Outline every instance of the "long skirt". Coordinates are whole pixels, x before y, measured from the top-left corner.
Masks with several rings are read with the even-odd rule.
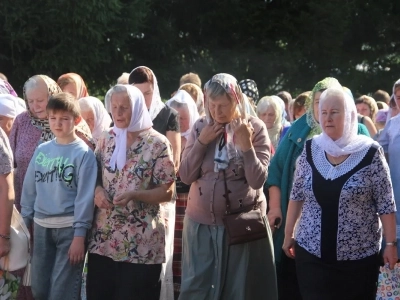
[[[188,193],[177,193],[176,205],[175,224],[174,242],[173,265],[174,296],[176,300],[178,297],[180,292],[181,282],[181,272],[182,250],[182,235],[186,206],[188,198]]]
[[[295,257],[297,274],[300,292],[302,296],[303,300],[336,300],[340,299],[353,300],[374,300],[376,296],[377,283],[379,272],[379,259],[378,254],[359,260],[339,261],[330,263],[322,261],[319,257],[313,255],[303,248],[296,244],[295,249]]]
[[[182,276],[180,300],[246,300],[259,299],[274,300],[278,299],[271,233],[269,226],[267,226],[269,237],[252,242],[229,246],[224,226],[199,224],[186,216],[184,220],[182,268]]]

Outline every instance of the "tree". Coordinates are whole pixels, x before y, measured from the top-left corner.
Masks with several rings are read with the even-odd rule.
[[[61,74],[68,72],[75,72],[80,74],[86,81],[91,92],[102,87],[103,92],[123,71],[125,59],[124,54],[127,50],[127,44],[132,42],[140,29],[142,21],[146,17],[149,1],[137,0],[92,0],[78,1],[58,0],[54,1],[48,0],[37,1],[23,0],[1,1],[0,8],[0,42],[1,46],[0,63],[0,70],[5,73],[16,89],[21,92],[23,83],[31,76],[37,74],[44,74],[48,75],[56,80]]]

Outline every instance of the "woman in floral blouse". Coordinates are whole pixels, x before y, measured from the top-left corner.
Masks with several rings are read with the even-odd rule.
[[[319,111],[319,123],[322,129],[321,134],[306,142],[305,147],[297,163],[287,216],[283,249],[287,256],[295,259],[300,292],[304,300],[313,299],[375,299],[379,267],[378,255],[381,244],[382,224],[386,240],[386,247],[383,254],[384,262],[389,264],[391,269],[397,261],[395,206],[389,169],[381,147],[370,138],[357,134],[358,121],[356,107],[352,98],[341,89],[328,89],[320,96]]]
[[[87,288],[87,298],[99,300],[104,299],[158,299],[160,292],[160,281],[161,265],[165,260],[165,219],[160,210],[160,203],[170,201],[172,197],[172,184],[175,179],[175,170],[173,162],[171,146],[166,137],[152,129],[152,122],[145,105],[143,94],[136,87],[125,85],[117,85],[111,89],[111,109],[115,126],[99,139],[95,153],[99,164],[99,185],[95,192],[95,201],[97,208],[89,245]]]

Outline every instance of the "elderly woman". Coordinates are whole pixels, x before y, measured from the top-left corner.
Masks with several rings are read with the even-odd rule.
[[[274,148],[277,149],[279,142],[283,135],[283,131],[287,132],[286,131],[288,126],[285,127],[284,124],[285,123],[283,105],[280,103],[283,101],[276,96],[271,97],[267,96],[260,99],[258,103],[256,111],[258,116],[265,124],[267,128],[269,137]]]
[[[75,98],[79,100],[80,98],[89,96],[85,83],[81,76],[75,73],[67,73],[62,75],[58,78],[57,83],[60,87],[63,92],[68,92],[74,96]]]
[[[266,210],[266,201],[262,189],[267,173],[270,154],[268,134],[264,124],[258,118],[246,116],[243,96],[235,78],[228,74],[216,74],[206,85],[205,91],[206,99],[206,117],[197,121],[188,137],[179,172],[182,181],[186,184],[191,184],[184,223],[183,236],[182,279],[180,299],[277,299],[276,282],[272,250],[271,232],[267,225],[265,231],[266,237],[255,241],[232,245],[228,244],[228,233],[223,222],[228,202],[232,209],[239,209],[254,204],[255,198],[259,200],[262,215]]]
[[[105,130],[107,130],[110,126],[112,121],[102,102],[96,97],[89,96],[78,99],[81,111],[81,115],[88,125],[95,143],[97,141]]]
[[[50,129],[46,109],[47,102],[50,96],[61,92],[60,87],[52,79],[45,75],[35,75],[29,79],[24,85],[24,98],[28,107],[28,111],[22,113],[16,117],[10,133],[10,144],[14,154],[15,164],[16,165],[15,188],[16,195],[15,204],[18,210],[20,210],[20,200],[23,183],[26,171],[35,149],[40,144],[50,140],[54,137]],[[90,130],[85,122],[81,121],[76,127],[77,135],[87,143],[92,148]]]
[[[274,244],[278,283],[280,299],[291,299],[289,300],[301,299],[298,289],[294,262],[287,258],[282,252],[282,247],[284,236],[284,227],[289,199],[289,195],[292,185],[295,163],[303,149],[305,141],[320,133],[321,129],[318,123],[318,106],[321,93],[328,88],[341,88],[341,86],[335,78],[328,77],[316,84],[306,102],[307,112],[294,123],[283,138],[281,142],[278,150],[271,161],[266,185],[269,189],[269,209],[268,216],[269,224],[274,231]],[[364,125],[359,124],[359,134],[363,134],[368,135],[368,131]]]
[[[97,208],[89,245],[87,285],[87,298],[96,300],[107,299],[141,299],[158,300],[160,295],[160,281],[161,265],[165,260],[165,220],[160,209],[160,203],[170,201],[173,193],[172,185],[175,178],[175,170],[173,162],[171,145],[165,137],[153,129],[151,118],[147,110],[143,95],[137,88],[126,85],[117,85],[110,90],[112,114],[115,126],[103,135],[98,142],[95,153],[99,164],[99,184],[95,192],[95,201]]]
[[[383,228],[386,240],[386,246],[383,254],[384,262],[389,264],[392,270],[397,260],[397,250],[395,213],[396,209],[389,170],[381,147],[369,137],[357,135],[358,124],[356,107],[352,98],[341,89],[328,89],[320,96],[319,111],[319,119],[322,130],[321,134],[308,141],[297,163],[287,215],[283,248],[287,256],[295,259],[300,291],[304,300],[313,299],[375,299],[377,282],[379,271],[379,253]]]
[[[380,144],[383,148],[388,162],[393,185],[394,195],[397,207],[400,207],[400,165],[398,162],[398,157],[400,149],[400,134],[399,130],[400,126],[400,115],[396,115],[387,122],[385,128],[381,133],[378,140]],[[395,101],[398,107],[400,107],[400,79],[395,84],[393,88],[393,93]],[[397,238],[400,238],[400,209],[398,209],[396,213],[397,227],[397,231],[398,233]],[[398,253],[400,256],[400,251]]]
[[[173,267],[174,293],[176,299],[179,295],[181,282],[181,266],[182,244],[182,232],[184,216],[188,198],[188,194],[190,186],[183,183],[178,175],[176,183],[176,189],[177,193],[176,204],[175,225],[174,240]],[[195,122],[199,117],[196,105],[191,96],[184,90],[178,90],[176,93],[166,104],[178,111],[181,134],[181,152],[183,152],[189,135]]]
[[[9,136],[12,126],[17,115],[27,110],[25,104],[23,100],[10,94],[0,94],[0,127],[3,129],[7,136]]]
[[[187,83],[182,85],[179,88],[179,90],[183,90],[187,92],[188,92],[195,102],[197,107],[198,113],[201,117],[205,115],[204,106],[204,95],[200,87],[193,83]]]

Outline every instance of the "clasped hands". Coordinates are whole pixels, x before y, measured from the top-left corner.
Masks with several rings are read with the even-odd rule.
[[[239,118],[231,121],[231,125],[235,135],[235,144],[239,147],[242,152],[246,152],[252,148],[252,141],[251,141],[254,130],[250,123],[243,119]],[[219,123],[215,121],[211,124],[207,124],[202,130],[198,139],[201,144],[206,145],[210,144],[213,141],[225,131],[225,124]]]
[[[111,202],[107,193],[104,189],[103,187],[98,186],[95,190],[95,194],[94,201],[96,206],[100,208],[107,209],[111,209],[113,205],[120,206],[126,206],[130,201],[135,200],[135,192],[133,191],[129,191],[122,194],[114,198],[115,199]]]

